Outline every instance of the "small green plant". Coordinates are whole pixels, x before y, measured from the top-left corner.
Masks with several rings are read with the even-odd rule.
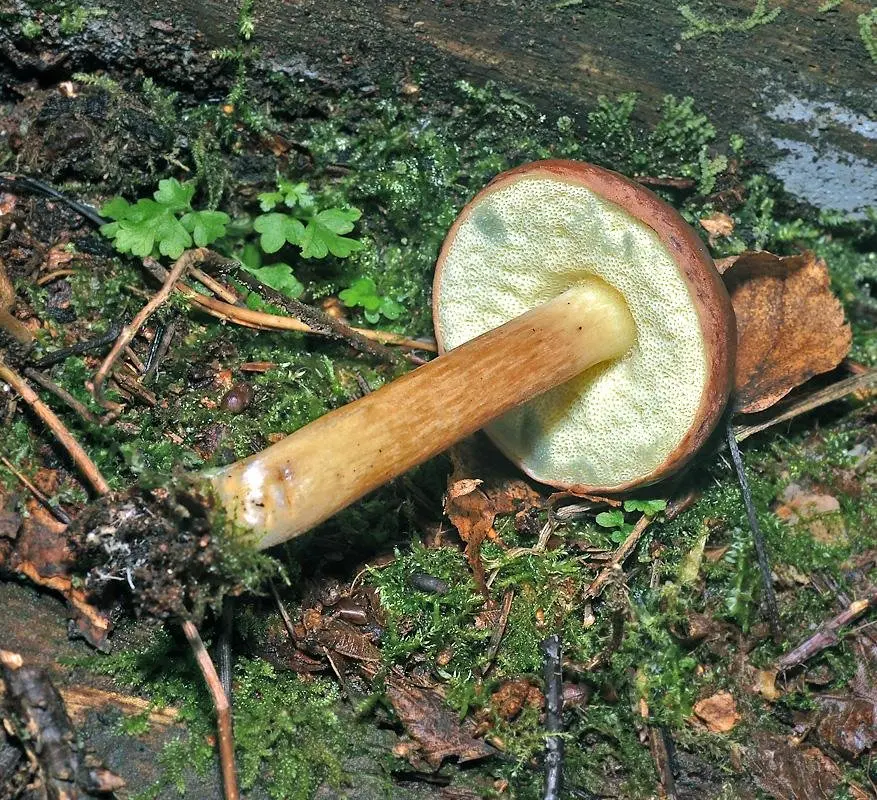
[[[323,258],[330,254],[342,259],[362,249],[362,242],[343,235],[350,232],[361,215],[360,210],[353,208],[330,208],[318,211],[315,200],[309,191],[306,183],[294,183],[279,177],[276,191],[260,194],[259,199],[263,213],[254,222],[254,229],[261,234],[260,244],[264,252],[270,254],[278,251],[287,243],[300,247],[303,259]],[[281,203],[288,208],[289,212],[273,210]]]
[[[599,526],[615,530],[610,534],[610,539],[619,544],[630,534],[634,526],[625,520],[624,514],[638,511],[649,517],[655,516],[666,508],[666,501],[661,499],[655,500],[639,500],[633,499],[624,501],[623,509],[615,509],[597,514],[594,520]]]
[[[223,211],[194,210],[191,203],[196,188],[192,182],[182,183],[174,178],[161,180],[153,199],[142,198],[131,204],[123,198],[115,197],[102,207],[101,214],[114,221],[101,226],[101,233],[114,241],[117,250],[140,257],[160,254],[175,259],[194,244],[202,248],[224,237],[229,218]]]
[[[339,299],[348,307],[362,307],[364,315],[369,322],[376,323],[382,315],[390,320],[397,320],[401,315],[403,308],[400,304],[388,297],[380,296],[377,292],[377,286],[371,278],[361,277],[353,282],[349,288],[340,292]]]
[[[781,12],[782,8],[776,7],[771,9],[767,8],[767,0],[757,0],[754,8],[748,17],[740,19],[711,20],[697,13],[687,4],[678,6],[679,12],[690,26],[682,32],[681,39],[686,40],[709,34],[723,34],[733,32],[745,32],[774,21]]]
[[[62,35],[73,35],[82,32],[85,28],[89,20],[98,17],[105,16],[107,12],[103,9],[97,8],[89,8],[79,5],[75,5],[71,8],[67,8],[63,9],[59,23],[59,30]]]
[[[20,24],[21,35],[28,39],[32,40],[38,38],[42,33],[43,29],[40,23],[32,19],[25,19]]]
[[[875,35],[874,28],[877,24],[877,7],[872,7],[869,12],[860,14],[857,19],[860,37],[864,45],[872,60],[877,64],[877,35]]]

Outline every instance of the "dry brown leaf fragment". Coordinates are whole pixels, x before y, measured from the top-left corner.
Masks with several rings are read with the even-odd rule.
[[[733,233],[735,225],[733,220],[728,214],[721,212],[716,212],[705,217],[699,219],[700,224],[708,232],[710,244],[713,244],[716,239],[730,236]]]
[[[725,733],[731,731],[737,724],[741,718],[738,712],[734,698],[728,691],[722,691],[696,702],[694,709],[694,713],[706,726],[709,731],[716,733]]]
[[[837,498],[832,495],[809,491],[797,484],[793,483],[787,486],[780,498],[780,503],[775,510],[776,515],[790,525],[804,525],[816,541],[825,544],[842,544],[846,542],[846,531],[843,519],[840,515],[840,504]]]
[[[745,753],[745,762],[757,786],[776,800],[823,800],[832,796],[841,779],[841,772],[835,763],[816,747],[793,745],[784,738],[774,734],[759,734]]]
[[[737,319],[737,353],[735,377],[735,407],[738,412],[755,413],[770,407],[794,388],[814,376],[835,368],[848,353],[851,345],[851,332],[839,301],[831,291],[829,273],[825,261],[808,252],[793,256],[779,257],[765,251],[752,251],[715,262],[728,288]]]
[[[419,745],[419,750],[416,754],[423,758],[432,768],[437,769],[446,758],[456,757],[460,763],[491,756],[495,751],[483,741],[472,736],[460,722],[458,716],[447,707],[441,697],[434,691],[416,686],[402,678],[391,676],[387,679],[386,692],[395,712],[409,734]],[[416,765],[413,751],[405,754]]]

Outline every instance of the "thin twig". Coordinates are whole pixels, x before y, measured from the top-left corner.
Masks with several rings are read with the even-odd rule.
[[[877,604],[877,590],[873,590],[867,597],[850,603],[848,607],[832,618],[821,624],[813,634],[792,650],[780,657],[776,663],[777,671],[784,671],[803,663],[817,653],[838,643],[839,639],[838,631],[845,626],[859,618]]]
[[[225,302],[236,305],[240,304],[240,299],[235,291],[218,281],[207,273],[197,268],[192,267],[189,272],[190,276],[201,283],[218,297]]]
[[[103,348],[116,340],[123,327],[121,323],[113,322],[105,333],[93,339],[77,343],[71,346],[56,350],[33,362],[33,366],[38,369],[43,369],[65,360],[71,356],[80,354]]]
[[[69,392],[54,382],[45,374],[35,369],[29,367],[24,369],[24,375],[31,380],[56,396],[82,417],[85,421],[96,425],[105,424],[106,420],[95,414]]]
[[[840,381],[799,399],[787,406],[779,413],[769,419],[750,425],[739,425],[734,427],[734,432],[737,442],[742,441],[752,435],[780,423],[794,418],[821,406],[839,399],[856,391],[877,384],[877,370],[872,370]]]
[[[637,546],[642,535],[652,520],[650,516],[643,514],[627,537],[617,549],[609,562],[586,589],[584,595],[584,599],[589,600],[594,599],[599,596],[606,584],[611,580],[612,576]]]
[[[543,665],[545,686],[546,730],[547,734],[545,746],[545,781],[542,800],[560,800],[562,791],[564,742],[561,735],[563,731],[563,717],[562,669],[561,671],[562,655],[561,643],[559,634],[555,634],[540,642],[540,648],[543,654]]]
[[[103,225],[106,221],[96,210],[89,206],[69,198],[48,184],[40,180],[26,176],[0,176],[0,187],[17,192],[25,191],[58,200],[69,207],[81,216],[98,226]]]
[[[48,497],[42,492],[4,456],[0,455],[0,460],[4,465],[34,496],[58,521],[64,524],[69,525],[71,521],[70,517],[60,507],[56,507],[51,504]]]
[[[514,590],[508,589],[504,595],[499,618],[493,631],[489,643],[486,656],[486,663],[482,671],[482,677],[486,677],[493,665],[494,660],[497,654],[506,630],[515,594]]]
[[[190,621],[184,621],[182,627],[213,700],[217,718],[218,745],[225,800],[239,800],[239,793],[235,761],[231,714],[229,702],[213,663],[194,624]]]
[[[32,409],[57,438],[93,489],[100,495],[110,492],[110,487],[92,460],[48,405],[42,401],[36,393],[21,376],[0,360],[0,379],[7,383]]]
[[[215,648],[221,684],[230,704],[232,704],[233,658],[232,642],[234,627],[234,599],[230,594],[223,597],[222,612],[218,625],[218,633]]]
[[[294,625],[282,600],[273,582],[269,577],[268,582],[269,588],[274,598],[283,622],[288,634],[293,641],[297,639],[295,632]]]
[[[372,341],[356,331],[344,322],[332,317],[321,310],[296,300],[286,297],[243,270],[238,270],[236,278],[249,289],[304,322],[313,330],[327,336],[345,341],[360,351],[393,364],[398,364],[401,360],[399,355],[382,344]]]
[[[782,640],[779,615],[776,597],[773,586],[771,569],[763,534],[759,525],[754,504],[745,469],[733,427],[729,419],[726,428],[726,437],[739,483],[742,497],[751,531],[761,575],[764,598],[768,621],[774,641],[778,643]]]
[[[658,773],[663,796],[669,800],[676,800],[677,796],[675,788],[675,781],[673,773],[673,742],[668,730],[665,726],[650,725],[647,721],[650,751]]]
[[[153,380],[159,365],[165,356],[169,348],[176,330],[176,320],[172,320],[166,324],[162,325],[153,340],[141,380],[144,384],[149,383]]]
[[[200,248],[184,252],[171,269],[163,285],[127,326],[121,332],[118,338],[96,374],[93,383],[93,392],[96,402],[103,407],[107,407],[104,395],[104,387],[110,371],[122,351],[136,335],[152,314],[167,300],[179,279],[192,264],[209,260],[213,256],[208,249]]]
[[[308,333],[320,333],[296,318],[270,314],[234,305],[203,295],[184,282],[178,281],[176,291],[206,312],[217,318],[247,327],[263,330],[281,330]],[[436,352],[437,348],[435,342],[427,339],[411,339],[402,335],[386,331],[354,327],[350,329],[367,338],[381,343],[431,352]],[[144,265],[157,279],[164,282],[168,273],[159,263],[145,260]]]

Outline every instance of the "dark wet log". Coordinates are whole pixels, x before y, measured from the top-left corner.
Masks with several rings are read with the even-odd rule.
[[[255,44],[260,48],[261,66],[289,74],[306,74],[344,85],[421,86],[425,95],[444,95],[459,78],[481,83],[489,79],[549,112],[567,114],[581,123],[598,96],[633,91],[641,93],[640,115],[653,116],[664,94],[691,95],[723,134],[742,132],[754,153],[798,195],[822,206],[851,208],[877,203],[877,127],[872,113],[874,65],[859,34],[859,15],[868,11],[868,4],[845,2],[821,12],[822,3],[765,3],[767,23],[740,30],[684,38],[691,28],[673,0],[617,3],[473,0],[465,3],[428,0],[298,0],[284,3],[255,3]],[[220,0],[110,0],[101,4],[110,14],[91,20],[84,32],[59,39],[58,48],[0,31],[0,52],[21,77],[36,70],[55,76],[98,67],[137,67],[163,81],[217,91],[221,66],[209,58],[210,49],[236,44],[238,4]],[[713,22],[748,20],[756,0],[693,5]]]

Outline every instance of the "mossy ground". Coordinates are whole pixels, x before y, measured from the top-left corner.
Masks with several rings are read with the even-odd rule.
[[[759,729],[781,725],[764,700],[743,691],[736,657],[750,649],[753,663],[764,665],[833,611],[831,599],[809,591],[780,592],[784,643],[771,643],[759,629],[759,579],[735,478],[722,458],[707,455],[687,479],[701,494],[695,505],[672,522],[652,524],[620,583],[611,585],[591,616],[580,595],[595,573],[579,545],[612,548],[611,532],[586,517],[558,525],[554,549],[511,559],[496,543],[484,546],[494,602],[515,589],[507,633],[487,679],[480,678],[489,632],[473,625],[483,602],[459,548],[422,545],[423,499],[437,517],[449,466],[440,458],[351,508],[278,555],[294,580],[283,592],[289,603],[306,602],[307,587],[330,578],[349,584],[362,558],[396,548],[393,563],[366,571],[362,580],[378,591],[386,618],[380,648],[385,664],[427,672],[441,683],[453,709],[485,720],[504,754],[474,769],[499,797],[539,798],[538,757],[545,740],[537,711],[529,709],[510,722],[496,714],[489,697],[506,679],[540,674],[539,640],[561,629],[567,658],[575,666],[603,657],[602,665],[584,677],[593,699],[567,713],[567,785],[588,792],[611,786],[623,797],[651,796],[656,779],[637,703],[647,702],[650,724],[665,726],[717,795],[731,796],[747,780],[728,768],[729,753]],[[236,111],[169,93],[159,86],[128,79],[81,90],[104,108],[114,136],[131,136],[122,106],[134,108],[162,134],[142,173],[112,174],[104,185],[67,173],[68,188],[95,200],[118,192],[151,193],[157,176],[175,174],[182,165],[199,179],[202,199],[228,211],[243,230],[251,222],[255,192],[271,189],[275,171],[308,182],[327,204],[361,207],[364,250],[347,260],[295,264],[309,301],[319,302],[364,276],[406,310],[393,327],[412,336],[430,333],[430,279],[439,243],[461,205],[497,172],[533,158],[564,157],[589,160],[629,174],[689,179],[689,188],[658,188],[693,223],[716,210],[732,215],[734,234],[712,243],[716,257],[759,248],[787,254],[809,247],[827,259],[854,328],[854,359],[872,366],[877,359],[875,223],[816,214],[790,203],[778,186],[747,163],[743,141],[717,142],[713,126],[686,101],[667,98],[658,125],[644,131],[633,120],[634,96],[603,100],[580,131],[566,118],[551,118],[495,88],[461,84],[454,102],[423,101],[419,88],[380,87],[368,96],[270,74],[235,86]],[[151,388],[155,406],[131,405],[114,426],[95,425],[62,411],[65,422],[116,489],[147,473],[166,474],[244,456],[360,394],[357,375],[374,388],[397,372],[334,343],[294,334],[261,333],[216,323],[174,299],[153,322],[177,320],[179,333]],[[877,462],[861,464],[861,445],[872,448],[875,430],[866,406],[854,400],[747,442],[744,455],[773,562],[804,575],[822,571],[846,587],[848,559],[877,546]],[[356,785],[355,760],[374,751],[375,716],[365,709],[353,722],[333,681],[282,674],[257,654],[271,614],[258,599],[239,602],[236,725],[242,784],[280,798],[311,798],[320,786],[342,794]],[[29,310],[40,320],[39,351],[48,352],[70,339],[93,337],[137,311],[150,288],[137,264],[115,257],[99,238],[68,215],[72,256],[67,317],[58,315],[51,289],[17,284]],[[164,751],[165,783],[184,793],[187,774],[212,767],[210,703],[183,648],[167,633],[145,648],[123,651],[92,665],[182,711],[190,737]],[[804,526],[790,527],[769,511],[776,498],[795,480],[839,497],[845,536],[820,544]],[[49,438],[29,419],[17,414],[2,433],[2,451],[25,473],[61,464]],[[727,735],[711,735],[689,723],[696,699],[731,687],[744,710],[744,722]],[[52,378],[97,412],[86,385],[98,363],[93,356],[75,356],[51,370]],[[256,399],[246,412],[235,416],[216,406],[221,370],[252,383]],[[683,631],[693,613],[728,624],[724,647],[687,641]],[[844,641],[810,662],[828,668],[839,689],[852,672],[852,654]],[[388,754],[375,771],[375,796],[394,796],[391,774],[405,765]],[[411,590],[409,578],[415,571],[445,579],[452,588],[445,596]],[[55,500],[73,512],[86,500],[83,489],[69,475]],[[505,545],[531,546],[535,540],[501,520],[498,529]],[[84,165],[118,163],[102,136],[103,151],[84,156]],[[255,377],[238,372],[241,364],[260,360],[278,365]],[[806,705],[809,690],[804,686],[782,700],[788,707]],[[692,562],[704,537],[717,558]],[[126,736],[142,732],[143,719],[128,719],[121,728]],[[0,165],[12,170],[21,154],[0,152]],[[849,777],[862,781],[865,766],[852,766]],[[6,488],[16,487],[14,476],[0,469]]]

